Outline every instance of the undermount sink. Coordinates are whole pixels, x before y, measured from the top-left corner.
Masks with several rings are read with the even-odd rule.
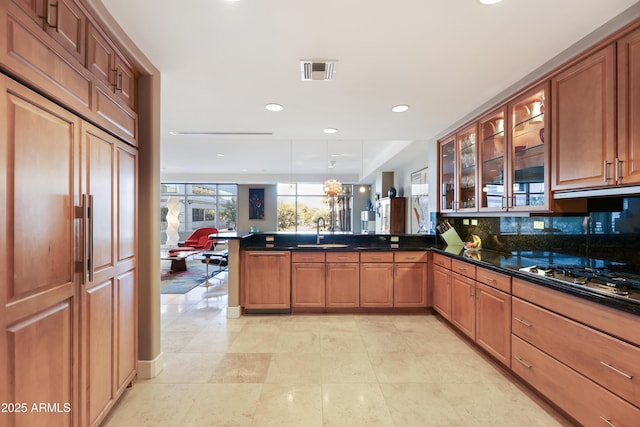
[[[327,243],[329,244],[298,244],[297,247],[302,248],[318,248],[322,249],[337,248],[345,248],[349,246],[350,245],[344,244],[331,244]]]

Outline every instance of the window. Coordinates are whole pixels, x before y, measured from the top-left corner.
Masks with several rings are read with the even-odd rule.
[[[323,192],[323,183],[278,183],[277,188],[277,197],[278,231],[303,232],[315,232],[318,218],[324,218],[327,230],[342,231],[351,231],[352,211],[352,185],[343,185],[343,194],[332,198],[326,196]]]
[[[216,184],[200,183],[196,184],[180,183],[161,183],[161,202],[160,206],[161,224],[161,233],[165,234],[168,226],[168,218],[172,215],[177,215],[179,223],[177,230],[182,239],[196,229],[202,227],[214,227],[220,230],[235,229],[237,213],[237,186],[229,184]],[[163,235],[161,241],[165,242],[167,236]]]

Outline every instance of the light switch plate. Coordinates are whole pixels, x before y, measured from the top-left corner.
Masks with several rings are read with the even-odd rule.
[[[468,227],[469,223],[469,219],[463,219],[463,225],[467,225]]]
[[[545,228],[545,224],[544,221],[534,221],[533,224],[533,228],[536,229],[541,230]]]
[[[476,226],[478,225],[478,220],[476,219],[472,219],[471,221],[471,225]]]

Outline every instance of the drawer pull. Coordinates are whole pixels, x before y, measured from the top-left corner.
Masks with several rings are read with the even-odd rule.
[[[514,320],[515,320],[523,325],[527,327],[532,327],[533,325],[519,318],[515,317],[514,316]]]
[[[533,366],[521,358],[516,356],[515,359],[528,369],[531,369]]]
[[[633,378],[633,375],[628,374],[616,368],[610,364],[606,363],[607,362],[600,361],[600,363],[608,368],[621,375],[630,380],[634,379]]]
[[[345,256],[340,256],[336,258],[339,260],[348,260],[349,258]]]
[[[484,276],[483,277],[484,279],[491,282],[497,282],[497,280],[490,277]]]
[[[616,427],[614,423],[609,419],[606,418],[602,416],[600,416],[600,419],[604,421],[608,425],[614,427]]]

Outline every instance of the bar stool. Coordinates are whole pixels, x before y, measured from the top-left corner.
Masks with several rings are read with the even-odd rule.
[[[222,252],[203,252],[202,255],[206,258],[201,261],[206,264],[206,278],[205,287],[208,288],[211,283],[209,281],[209,265],[211,264],[219,266],[218,273],[222,271],[222,268],[228,266],[228,251]]]

